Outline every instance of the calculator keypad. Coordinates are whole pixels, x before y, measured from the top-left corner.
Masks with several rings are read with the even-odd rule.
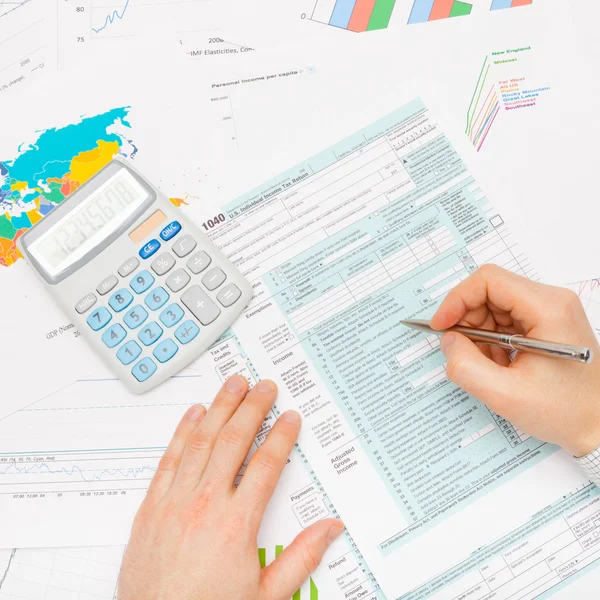
[[[126,337],[127,333],[125,329],[118,322],[106,330],[102,336],[102,340],[108,348],[112,348],[118,345]]]
[[[225,281],[226,277],[225,273],[219,268],[215,267],[206,273],[202,278],[202,283],[208,290],[212,291],[218,288]]]
[[[101,295],[105,295],[117,286],[118,280],[116,276],[110,275],[98,284],[96,291]]]
[[[234,304],[241,296],[241,292],[237,286],[231,283],[222,288],[221,290],[217,295],[217,299],[222,306],[228,307]]]
[[[228,283],[225,271],[213,264],[212,257],[204,250],[194,251],[198,244],[191,234],[180,235],[182,228],[178,221],[173,221],[161,230],[156,239],[149,240],[138,252],[143,260],[157,254],[149,263],[147,269],[137,270],[140,265],[139,257],[133,256],[123,263],[116,271],[128,286],[117,289],[119,278],[111,274],[99,283],[94,291],[102,297],[112,293],[106,305],[91,310],[98,299],[94,293],[87,294],[74,307],[81,314],[90,311],[86,322],[95,331],[103,330],[101,338],[105,346],[110,349],[121,363],[131,368],[131,375],[141,383],[152,377],[160,365],[168,362],[176,356],[180,347],[188,344],[198,337],[202,326],[210,325],[220,316],[222,308],[233,306],[243,294],[235,284]],[[169,251],[158,252],[164,242],[171,242]],[[207,291],[216,291],[216,300],[208,296]],[[115,314],[122,316],[108,326]]]
[[[117,353],[117,357],[122,364],[127,365],[132,363],[142,352],[142,348],[133,340],[131,340],[122,346],[121,346]]]
[[[133,367],[132,372],[133,376],[140,382],[143,382],[153,375],[157,368],[156,364],[153,360],[147,357],[140,361]]]
[[[97,297],[92,293],[90,293],[85,296],[75,305],[75,309],[77,313],[82,314],[91,308],[97,301]]]
[[[144,300],[145,304],[152,310],[157,310],[166,304],[170,297],[168,293],[165,289],[161,287],[157,287],[147,294]]]
[[[203,325],[208,325],[214,321],[220,315],[220,310],[203,290],[198,285],[194,285],[185,292],[181,297],[181,301],[200,322]]]
[[[200,330],[198,326],[192,320],[186,321],[176,329],[175,334],[176,339],[182,344],[184,345],[192,341],[198,334]]]
[[[104,327],[110,322],[112,318],[112,314],[104,307],[100,307],[91,313],[87,319],[87,323],[94,331],[98,331]]]
[[[184,288],[189,282],[191,278],[189,274],[185,270],[181,269],[177,269],[166,279],[166,284],[172,292],[177,292]]]
[[[148,241],[139,251],[139,255],[143,260],[148,258],[157,252],[161,245],[159,241],[155,239]]]
[[[191,253],[195,248],[197,244],[196,240],[190,235],[185,235],[179,239],[173,244],[172,249],[175,254],[180,258],[184,257]]]
[[[187,262],[186,265],[190,271],[194,274],[198,274],[206,269],[210,264],[212,262],[210,257],[207,253],[203,251],[199,251],[190,257]]]
[[[164,241],[168,241],[177,235],[181,229],[181,224],[177,221],[173,221],[163,229],[160,233],[160,238]]]
[[[184,315],[184,311],[179,305],[175,304],[171,304],[161,312],[159,319],[167,328],[172,327],[181,321]]]
[[[151,287],[155,280],[153,276],[146,270],[139,273],[133,277],[130,281],[130,286],[136,294],[140,294],[146,291]]]
[[[171,254],[167,253],[161,253],[158,257],[154,259],[151,265],[152,270],[159,276],[163,275],[172,269],[176,262],[175,258]]]
[[[132,257],[126,261],[119,267],[118,272],[121,277],[126,277],[132,273],[139,265],[139,261],[136,257]]]
[[[164,363],[171,359],[178,351],[178,347],[172,339],[165,339],[158,344],[154,349],[153,354],[159,362]]]
[[[154,321],[144,325],[138,335],[138,339],[146,346],[150,346],[157,342],[162,335],[163,331],[162,327]]]
[[[148,317],[148,313],[141,305],[137,305],[127,312],[123,318],[123,320],[127,327],[131,329],[136,329],[144,323]]]
[[[126,309],[133,301],[133,296],[126,288],[120,289],[111,296],[108,303],[111,308],[116,312],[120,312]]]

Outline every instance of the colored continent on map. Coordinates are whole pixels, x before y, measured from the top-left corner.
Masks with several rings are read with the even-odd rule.
[[[13,265],[21,257],[15,242],[20,236],[118,154],[131,158],[135,156],[137,149],[128,135],[132,130],[127,118],[130,107],[120,107],[95,116],[82,118],[80,122],[60,128],[48,129],[41,132],[35,143],[20,147],[18,156],[8,160],[0,160],[0,267]]]

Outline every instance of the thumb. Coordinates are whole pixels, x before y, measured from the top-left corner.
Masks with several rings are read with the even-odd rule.
[[[450,380],[500,414],[504,413],[504,405],[512,398],[511,390],[515,384],[515,374],[507,367],[502,367],[484,355],[474,343],[463,335],[456,333],[446,333],[442,338],[440,346],[447,360],[446,373]]]
[[[289,600],[320,563],[326,550],[341,534],[344,530],[344,525],[337,519],[325,519],[314,524],[299,534],[274,562],[262,569],[261,597],[271,600]]]

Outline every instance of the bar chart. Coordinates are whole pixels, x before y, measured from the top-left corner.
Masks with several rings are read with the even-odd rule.
[[[360,32],[383,29],[387,28],[393,11],[396,0],[319,0],[313,12],[312,19],[332,26],[356,32]]]
[[[455,17],[469,15],[473,7],[471,3],[460,1],[462,0],[415,0],[409,18],[408,24],[422,23],[430,21]]]
[[[533,0],[492,0],[491,10],[497,10],[522,6],[529,5],[533,4]]]
[[[315,7],[311,16],[311,20],[353,32],[363,32],[384,29],[388,28],[397,0],[317,0]],[[412,6],[408,19],[408,24],[424,23],[437,20],[470,15],[472,13],[474,4],[480,5],[473,0],[469,2],[462,0],[413,0]],[[533,0],[490,0],[492,4],[486,4],[485,9],[496,10],[533,4]]]

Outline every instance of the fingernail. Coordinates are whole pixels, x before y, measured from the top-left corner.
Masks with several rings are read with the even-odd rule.
[[[269,380],[262,380],[257,384],[256,388],[259,392],[264,393],[271,393],[275,391],[276,389],[275,383]]]
[[[240,376],[235,375],[229,378],[227,381],[225,386],[227,390],[232,393],[241,393],[245,391],[246,387],[246,381]]]
[[[192,421],[197,421],[201,418],[205,411],[204,407],[202,406],[197,405],[192,407],[188,410],[187,417],[188,419]]]
[[[301,419],[300,415],[296,411],[290,410],[288,410],[282,414],[280,418],[284,421],[291,424],[295,424],[299,422]]]
[[[336,524],[331,527],[328,532],[327,539],[329,544],[333,543],[340,535],[344,532],[345,528],[342,524]]]
[[[440,342],[440,346],[443,353],[446,354],[446,353],[448,349],[454,342],[456,338],[456,336],[450,333],[445,333],[447,334],[444,334]]]

